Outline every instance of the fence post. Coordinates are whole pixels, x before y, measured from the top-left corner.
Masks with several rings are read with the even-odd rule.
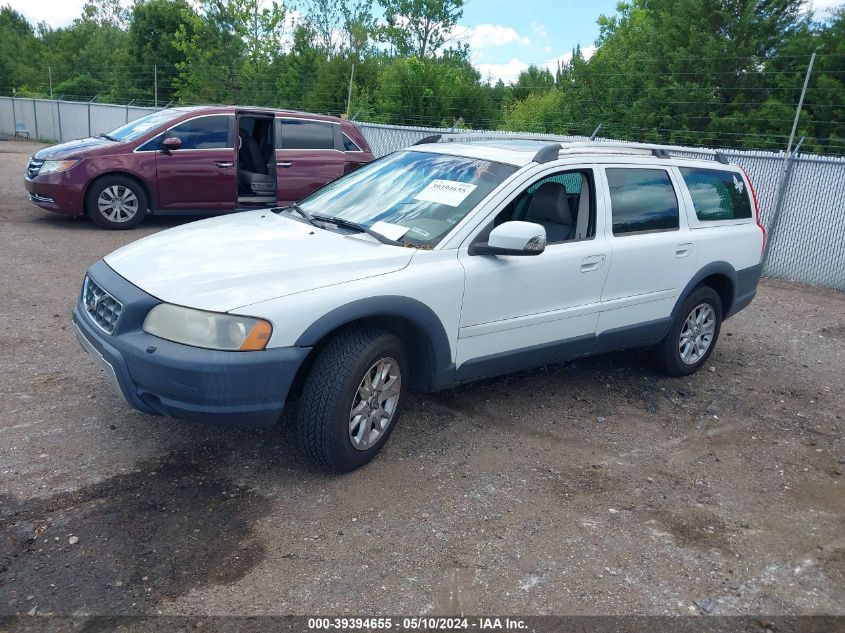
[[[89,138],[92,134],[91,125],[91,102],[95,100],[96,96],[87,102],[87,108],[88,130],[88,134]]]
[[[134,104],[135,99],[133,99],[126,105],[125,110],[125,123],[128,123],[129,117],[129,107],[130,107],[133,102]]]
[[[62,127],[61,118],[61,98],[62,94],[59,100],[55,101],[56,111],[58,119],[58,128],[59,136],[58,141],[61,142],[63,141]]]
[[[154,65],[154,107],[158,108],[158,94],[157,73],[157,65]]]
[[[36,102],[33,97],[32,101],[34,120],[34,128],[35,140],[39,139],[37,110],[36,106]]]
[[[17,133],[17,122],[16,118],[15,99],[15,90],[16,89],[12,88],[12,94],[11,98],[12,104],[13,126],[13,140]]]

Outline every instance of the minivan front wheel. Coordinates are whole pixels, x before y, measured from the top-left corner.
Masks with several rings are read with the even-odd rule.
[[[341,472],[351,471],[371,461],[381,449],[398,422],[407,392],[409,363],[404,346],[400,338],[385,329],[355,325],[336,334],[320,349],[305,381],[299,405],[297,428],[300,446],[313,462],[326,469]]]
[[[691,293],[680,308],[669,332],[657,349],[657,360],[661,370],[672,376],[682,376],[694,373],[707,361],[715,346],[719,335],[722,319],[722,304],[718,293],[709,286],[701,286]]]
[[[148,205],[147,197],[143,189],[136,181],[124,176],[115,175],[102,177],[92,184],[86,196],[86,212],[95,224],[105,229],[130,229],[136,227],[143,221],[147,211]]]

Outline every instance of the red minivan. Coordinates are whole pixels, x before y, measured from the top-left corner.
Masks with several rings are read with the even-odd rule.
[[[352,121],[309,113],[228,106],[199,106],[161,110],[131,122],[107,134],[51,146],[36,152],[26,168],[25,185],[31,201],[40,207],[61,214],[89,216],[99,226],[111,229],[129,229],[141,224],[147,211],[156,214],[217,214],[241,210],[290,204],[330,181],[374,159],[362,132]]]

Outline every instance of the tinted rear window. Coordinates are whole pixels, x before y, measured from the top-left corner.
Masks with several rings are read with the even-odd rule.
[[[701,221],[713,221],[752,218],[750,200],[744,179],[737,173],[720,170],[696,168],[679,168],[691,196],[697,217]]]
[[[661,169],[639,169],[611,168],[606,170],[610,193],[613,223],[613,235],[622,235],[650,231],[679,229],[679,214],[677,198],[670,178],[667,172]]]
[[[279,119],[276,126],[280,131],[279,148],[284,149],[335,149],[334,124],[313,121],[292,119]]]

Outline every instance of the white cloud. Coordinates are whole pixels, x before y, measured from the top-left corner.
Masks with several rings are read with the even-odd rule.
[[[806,11],[812,10],[817,17],[825,17],[829,11],[845,6],[845,2],[842,0],[811,0],[804,5],[805,12]]]
[[[548,38],[548,34],[543,24],[535,22],[532,22],[531,27],[535,34],[539,37],[543,39]]]
[[[491,82],[495,82],[500,79],[505,83],[511,83],[517,80],[519,74],[529,68],[529,63],[515,57],[505,63],[476,63],[475,67],[481,74],[483,79],[490,79]],[[535,65],[550,70],[553,74],[556,70],[559,62],[562,64],[569,62],[573,53],[569,52]],[[581,49],[582,56],[588,60],[596,51],[596,46],[590,46]]]
[[[530,45],[531,42],[529,38],[521,35],[511,27],[485,23],[472,26],[457,25],[451,29],[449,40],[469,43],[471,49],[481,49],[496,46],[502,46],[512,44],[516,44],[524,46]]]
[[[528,68],[528,64],[515,57],[508,62],[500,64],[487,63],[477,64],[475,66],[485,80],[489,78],[493,83],[501,79],[505,84],[513,82],[518,78],[519,74]]]
[[[32,24],[37,24],[43,21],[53,28],[68,26],[73,20],[81,15],[84,0],[41,0],[37,2],[30,0],[4,0],[3,5],[7,4],[24,15]],[[121,4],[126,8],[130,8],[132,4],[131,0],[121,0]]]

